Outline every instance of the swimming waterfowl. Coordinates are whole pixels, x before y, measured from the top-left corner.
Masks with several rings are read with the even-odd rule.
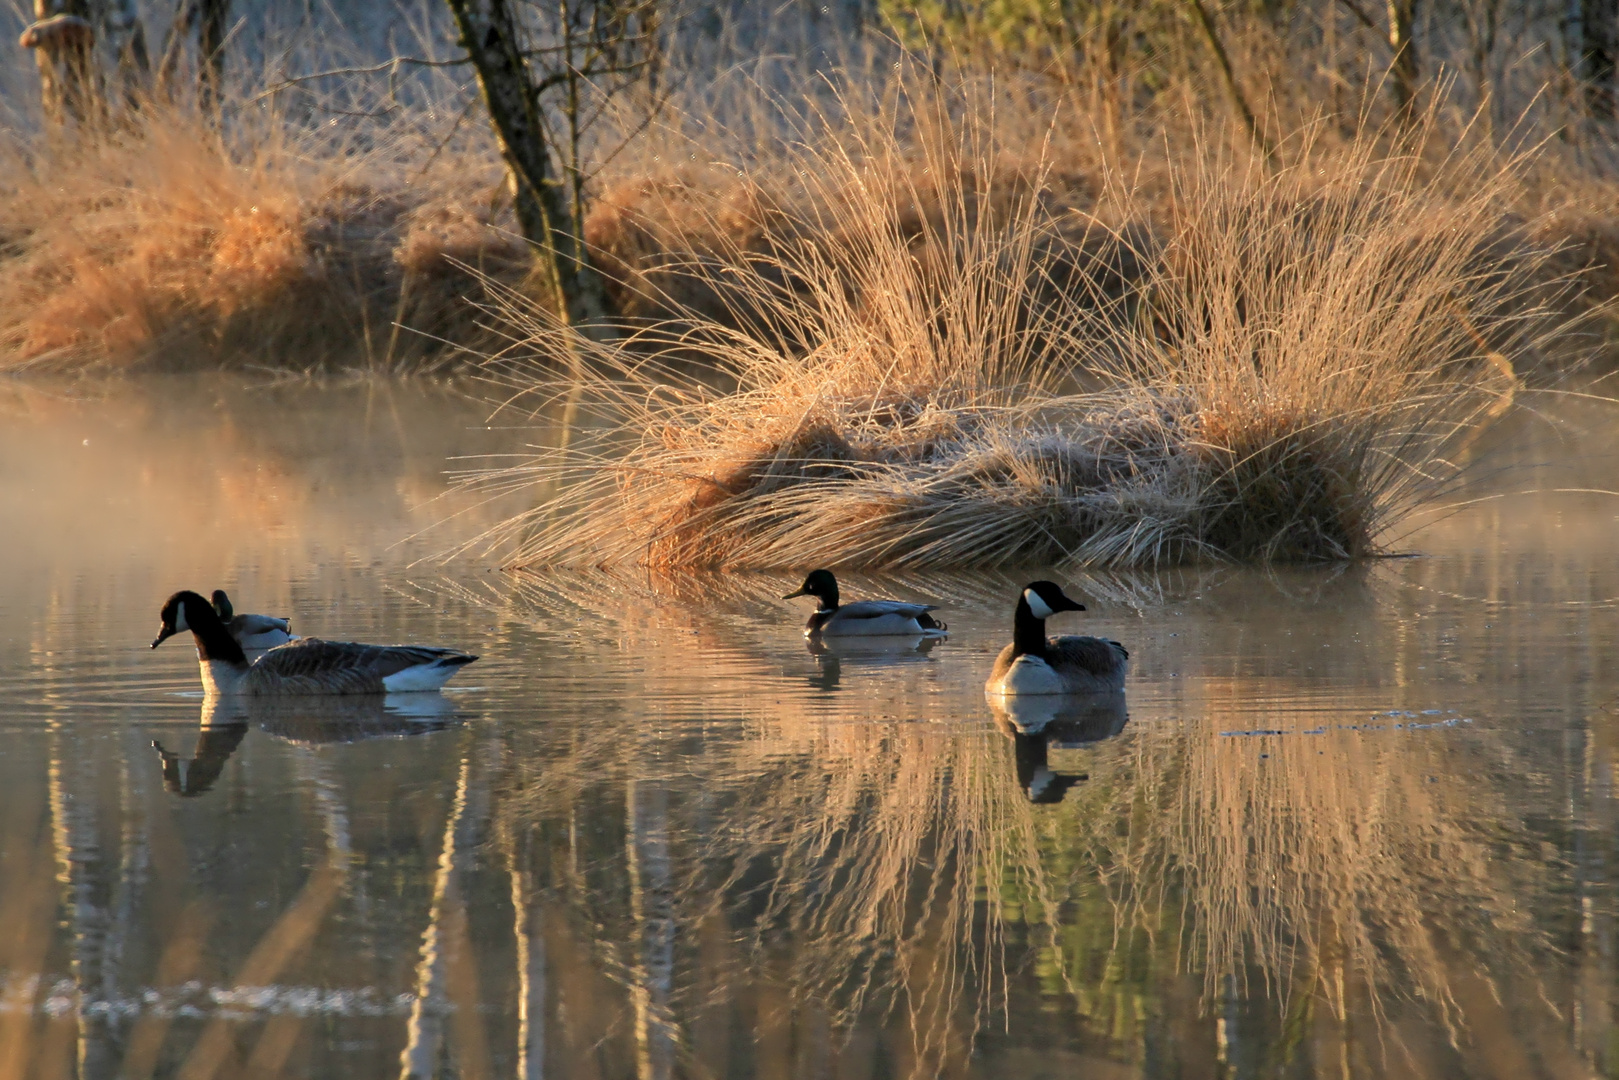
[[[805,633],[811,636],[855,636],[900,635],[937,637],[945,635],[946,626],[926,613],[935,610],[934,606],[884,600],[860,601],[840,606],[838,584],[830,570],[818,569],[808,575],[799,590],[785,595],[784,600],[806,595],[818,598],[819,606],[806,622]]]
[[[212,593],[212,606],[231,635],[241,646],[249,662],[255,661],[267,651],[298,639],[290,630],[290,620],[258,614],[236,614],[227,593],[220,588]]]
[[[453,649],[403,645],[385,646],[302,638],[268,651],[251,664],[211,604],[196,592],[180,591],[169,598],[161,612],[160,633],[152,643],[154,649],[176,633],[191,630],[196,643],[203,684],[207,695],[256,695],[381,693],[436,690],[476,656]]]
[[[1049,581],[1033,581],[1020,592],[1014,616],[1014,640],[999,653],[985,692],[1004,695],[1040,695],[1109,692],[1123,690],[1129,652],[1117,641],[1085,636],[1046,637],[1044,620],[1061,611],[1086,611],[1084,606],[1067,597],[1059,586]]]

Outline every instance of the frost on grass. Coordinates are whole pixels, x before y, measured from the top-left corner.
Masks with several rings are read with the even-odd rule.
[[[603,346],[530,315],[525,354],[490,361],[515,403],[565,399],[603,433],[475,478],[496,487],[536,485],[537,507],[489,536],[518,565],[581,563],[682,567],[1149,565],[1208,558],[1293,561],[1374,554],[1392,524],[1451,479],[1444,446],[1514,383],[1510,361],[1545,325],[1526,288],[1538,260],[1502,228],[1510,170],[1461,156],[1437,166],[1377,155],[1369,142],[1317,156],[1306,142],[1289,168],[1192,157],[1161,220],[1110,229],[1049,205],[1027,167],[1001,192],[995,154],[960,134],[906,151],[879,139],[833,149],[804,148],[797,175],[825,178],[810,193],[753,193],[782,222],[814,220],[815,230],[788,229],[765,257],[754,251],[692,270],[726,280],[733,315],[724,325],[695,315]],[[1087,261],[1142,266],[1127,289],[1102,288],[1081,270]],[[932,207],[920,236],[899,221],[922,200]],[[692,376],[693,356],[719,378]]]

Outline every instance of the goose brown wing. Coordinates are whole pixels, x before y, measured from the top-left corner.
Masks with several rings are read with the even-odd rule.
[[[1114,641],[1087,636],[1065,636],[1048,638],[1048,660],[1058,668],[1076,667],[1096,675],[1109,675],[1121,669],[1128,658],[1128,653],[1122,645]]]
[[[301,639],[268,651],[249,670],[246,680],[247,688],[254,693],[379,693],[384,691],[383,680],[404,670],[463,655],[454,649],[395,645],[389,646],[307,639]]]

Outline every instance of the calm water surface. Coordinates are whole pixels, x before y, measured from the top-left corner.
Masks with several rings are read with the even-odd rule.
[[[718,576],[673,583],[610,575],[507,576],[476,557],[424,562],[514,507],[443,498],[447,461],[557,437],[548,428],[488,430],[480,402],[443,386],[262,387],[190,381],[120,385],[86,394],[0,387],[0,1080],[22,1077],[1065,1077],[1578,1077],[1619,1074],[1619,659],[1619,499],[1572,490],[1614,486],[1616,415],[1571,401],[1510,418],[1466,452],[1480,459],[1479,501],[1403,540],[1416,557],[1354,567],[1061,578],[1092,607],[1070,625],[1126,641],[1135,660],[1126,708],[1060,716],[1033,738],[987,708],[980,685],[1008,629],[1013,580],[973,576],[849,579],[845,586],[935,601],[952,633],[934,648],[814,655],[799,634],[805,603],[778,601],[797,576]],[[305,635],[455,645],[483,655],[444,695],[209,711],[186,643],[147,648],[167,593],[225,586],[243,610],[289,615]]]

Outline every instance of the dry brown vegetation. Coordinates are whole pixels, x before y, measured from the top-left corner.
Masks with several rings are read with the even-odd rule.
[[[462,362],[492,340],[478,328],[485,276],[521,289],[528,269],[497,158],[468,85],[447,68],[404,78],[336,45],[321,53],[300,45],[295,67],[373,72],[291,85],[281,69],[250,73],[234,59],[222,134],[189,102],[147,100],[111,127],[54,140],[29,131],[30,117],[8,116],[0,158],[0,363],[7,370],[225,366],[407,370]],[[884,212],[926,261],[943,218],[977,215],[980,195],[1002,210],[1036,187],[1045,210],[1087,214],[1096,224],[1056,221],[1072,249],[1053,263],[1057,285],[1119,297],[1148,276],[1162,219],[1177,212],[1179,187],[1198,156],[1251,154],[1196,41],[1173,39],[1146,67],[1100,70],[1091,50],[1032,66],[1028,57],[964,39],[950,55],[927,54],[916,68],[879,22],[832,40],[714,45],[694,29],[664,65],[669,101],[650,115],[644,94],[611,102],[585,151],[592,203],[586,234],[621,314],[635,326],[672,318],[746,330],[754,301],[738,297],[725,278],[739,258],[780,262],[786,248],[821,247],[820,262],[848,255],[847,212],[793,207],[829,179],[803,176],[802,142],[850,147],[881,137],[917,160],[963,124],[994,132],[994,159],[968,163],[984,175],[912,174]],[[1417,137],[1390,119],[1380,75],[1326,29],[1348,15],[1300,7],[1290,28],[1230,15],[1223,30],[1278,160],[1294,168],[1361,153],[1366,131],[1382,151],[1413,146],[1424,186],[1461,145],[1503,167],[1522,146],[1550,140],[1498,209],[1528,238],[1561,254],[1548,273],[1578,279],[1586,308],[1612,298],[1612,184],[1601,140],[1551,66],[1521,62],[1508,82],[1452,77],[1424,89],[1430,120]],[[416,53],[454,51],[430,16],[422,16]],[[816,51],[841,59],[841,68],[760,60],[758,56]],[[895,110],[896,98],[936,95],[930,109]],[[1131,242],[1103,243],[1110,230]]]
[[[480,479],[493,485],[552,484],[534,511],[493,534],[517,563],[634,562],[653,567],[1143,565],[1203,558],[1311,559],[1371,555],[1389,523],[1449,479],[1445,441],[1518,385],[1512,362],[1534,348],[1548,324],[1535,292],[1545,260],[1505,218],[1520,163],[1463,151],[1440,163],[1382,149],[1375,135],[1323,149],[1302,136],[1293,166],[1201,147],[1177,164],[1156,214],[1128,189],[1103,193],[1115,212],[1083,211],[1050,187],[1048,162],[975,123],[971,86],[959,98],[899,96],[846,140],[822,139],[781,151],[790,185],[756,180],[741,203],[761,242],[691,259],[682,272],[708,286],[693,306],[664,295],[679,317],[607,346],[578,340],[509,294],[502,308],[533,348],[494,367],[519,401],[567,396],[624,437],[566,445]],[[717,239],[736,200],[718,205],[703,235]],[[1108,222],[1151,221],[1146,231]]]
[[[0,273],[0,348],[12,370],[183,369],[218,365],[305,369],[359,366],[383,370],[415,370],[443,363],[443,344],[424,335],[472,340],[467,297],[479,294],[475,278],[453,265],[456,259],[518,281],[526,259],[521,245],[499,230],[491,200],[499,174],[490,168],[456,176],[442,168],[400,188],[381,152],[357,155],[340,140],[301,135],[272,121],[227,143],[189,109],[153,107],[136,129],[45,147],[0,149],[10,180],[4,193],[8,221]]]
[[[182,106],[148,106],[136,121],[89,138],[12,141],[0,297],[0,347],[10,369],[240,365],[409,371],[448,366],[511,342],[486,368],[523,406],[563,399],[572,425],[560,448],[482,478],[497,487],[535,486],[535,509],[491,536],[513,563],[632,561],[656,568],[1170,563],[1198,559],[1324,559],[1376,554],[1400,514],[1453,479],[1445,449],[1453,434],[1510,403],[1520,382],[1580,358],[1583,346],[1551,332],[1576,311],[1599,317],[1610,290],[1606,160],[1548,81],[1530,94],[1515,126],[1480,86],[1430,85],[1419,113],[1390,113],[1375,79],[1346,96],[1336,53],[1331,95],[1316,95],[1323,56],[1250,26],[1229,43],[1247,71],[1270,74],[1256,129],[1234,121],[1193,48],[1126,94],[1094,71],[1028,67],[985,48],[920,62],[891,41],[854,41],[843,69],[747,79],[670,65],[672,104],[630,94],[614,104],[587,154],[594,204],[585,230],[623,321],[617,340],[576,337],[538,306],[495,155],[454,89],[418,87],[419,109],[352,126],[294,121],[275,95],[243,93],[223,134]]]

